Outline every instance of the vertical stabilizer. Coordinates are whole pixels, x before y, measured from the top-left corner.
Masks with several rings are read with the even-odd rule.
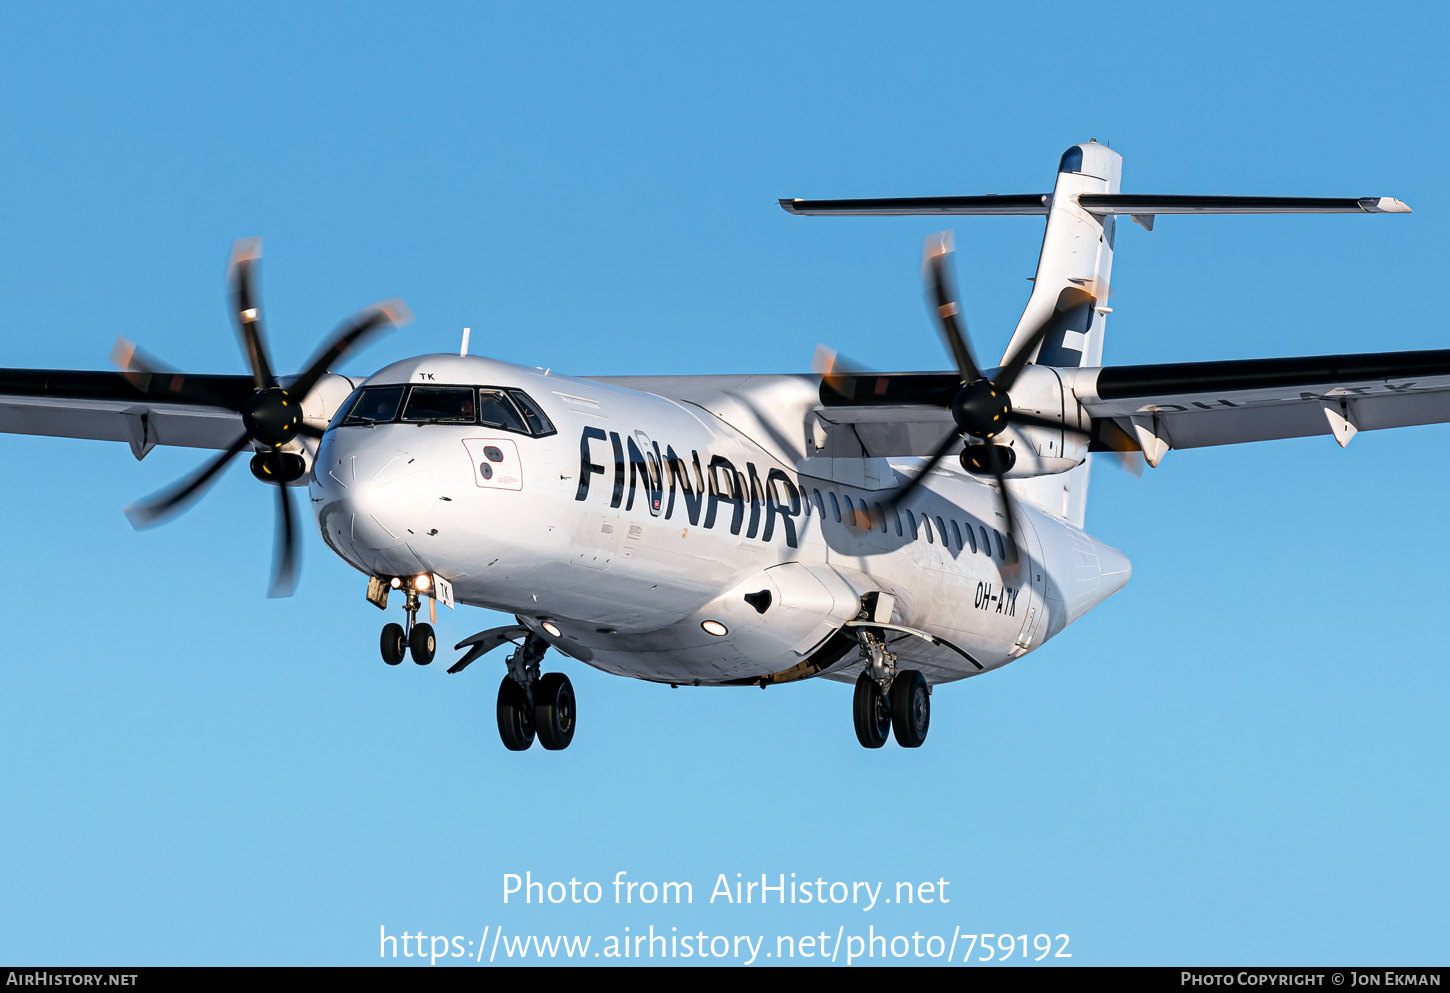
[[[1006,350],[1003,361],[1057,308],[1065,293],[1079,300],[1084,290],[1090,299],[1065,308],[1057,315],[1032,363],[1062,367],[1096,366],[1101,364],[1113,254],[1115,216],[1091,214],[1077,202],[1082,194],[1117,194],[1120,190],[1121,156],[1104,144],[1092,141],[1070,147],[1060,159],[1032,293]],[[1086,463],[1068,473],[1013,481],[1013,494],[1082,527],[1090,465]]]

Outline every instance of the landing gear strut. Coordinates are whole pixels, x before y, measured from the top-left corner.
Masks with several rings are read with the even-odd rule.
[[[497,701],[497,719],[500,737],[506,748],[515,751],[527,750],[537,738],[547,750],[562,750],[570,744],[574,735],[577,713],[574,694],[568,677],[560,673],[540,674],[540,663],[548,647],[548,642],[532,631],[520,647],[507,659],[508,671],[500,684]]]

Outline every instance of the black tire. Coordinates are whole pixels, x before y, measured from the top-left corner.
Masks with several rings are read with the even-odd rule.
[[[877,683],[864,671],[858,676],[854,696],[853,714],[856,733],[859,741],[865,748],[881,748],[890,734],[892,717],[889,702],[883,696]]]
[[[892,730],[899,745],[908,748],[920,747],[926,739],[930,722],[930,692],[924,676],[917,670],[899,671],[891,687]]]
[[[577,716],[575,698],[570,681],[566,675],[559,673],[549,673],[544,675],[534,688],[535,711],[535,725],[539,742],[548,750],[561,750],[568,747],[574,735]]]
[[[433,661],[436,650],[436,636],[432,627],[427,622],[415,625],[409,638],[409,648],[413,661],[418,665],[428,665]]]
[[[387,623],[382,630],[380,644],[382,658],[389,666],[396,666],[404,660],[407,644],[403,628],[399,623]]]
[[[525,751],[531,746],[535,738],[535,720],[523,690],[511,677],[505,676],[500,685],[497,704],[497,717],[500,736],[505,747],[513,751]]]

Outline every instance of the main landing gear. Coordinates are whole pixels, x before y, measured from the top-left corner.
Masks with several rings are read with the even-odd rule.
[[[540,663],[549,643],[536,634],[530,633],[523,644],[507,660],[508,671],[500,685],[497,700],[497,717],[499,733],[505,747],[514,751],[526,751],[536,739],[548,750],[562,750],[572,742],[576,724],[576,705],[571,683],[566,675],[559,673],[540,674]]]
[[[908,748],[920,747],[926,739],[930,721],[930,690],[923,675],[918,670],[897,670],[895,655],[888,650],[880,634],[865,628],[857,628],[864,668],[856,683],[853,704],[853,719],[858,740],[866,748],[881,748],[893,732],[899,745]]]

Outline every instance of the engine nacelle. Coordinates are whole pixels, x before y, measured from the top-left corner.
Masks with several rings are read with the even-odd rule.
[[[1091,420],[1055,369],[1045,366],[1029,365],[1023,368],[1010,393],[1010,399],[1013,411],[1063,423],[1062,430],[1038,426],[1014,425],[995,439],[999,444],[1011,447],[1015,456],[1012,468],[1003,474],[1009,478],[1021,478],[1062,473],[1081,465],[1088,455]]]
[[[264,452],[253,458],[251,468],[254,476],[265,482],[275,483],[283,476],[287,485],[306,485],[314,464],[318,443],[317,439],[299,436],[282,445],[281,452],[290,457],[277,460],[260,459]],[[302,422],[323,431],[341,407],[362,381],[326,372],[316,383],[302,404]],[[278,380],[284,389],[294,381],[295,377],[285,377]]]

